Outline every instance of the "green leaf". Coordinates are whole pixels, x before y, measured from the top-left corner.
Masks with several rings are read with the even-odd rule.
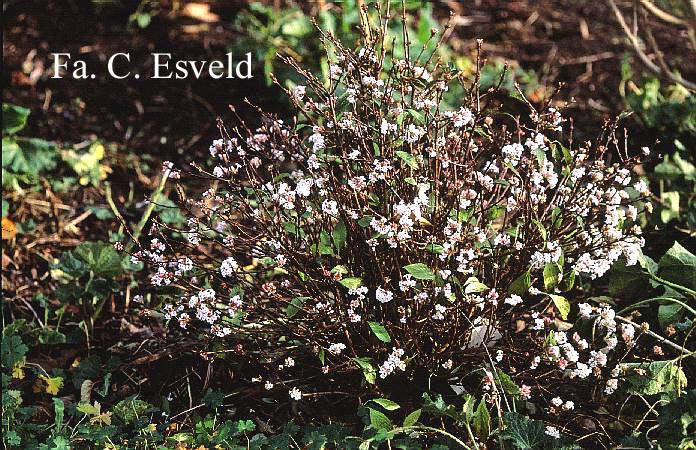
[[[417,409],[406,416],[403,423],[403,427],[409,427],[415,425],[418,421],[421,415],[422,410],[421,409]]]
[[[660,218],[663,223],[667,223],[674,219],[679,219],[680,215],[680,193],[677,191],[672,191],[668,192],[662,192],[660,196],[661,204],[665,206],[660,210]]]
[[[378,430],[390,430],[393,426],[392,422],[386,415],[381,412],[371,408],[369,408],[369,413],[370,423],[372,427]]]
[[[532,420],[514,412],[505,412],[504,417],[505,429],[501,432],[501,436],[505,441],[510,441],[516,449],[525,450],[534,450],[543,448],[547,440],[544,423],[538,420]]]
[[[180,226],[186,222],[186,218],[183,214],[178,206],[171,200],[165,197],[161,197],[157,200],[157,204],[155,207],[155,212],[157,212],[160,219],[166,224],[174,226]]]
[[[416,123],[421,124],[425,123],[425,118],[422,112],[418,111],[414,109],[406,109],[406,113],[413,118]]]
[[[403,151],[396,151],[395,154],[406,163],[409,167],[413,169],[417,169],[418,168],[418,164],[414,156],[411,154],[407,152]]]
[[[346,225],[342,222],[338,222],[335,226],[332,232],[332,238],[337,250],[340,251],[346,243],[347,236],[347,232]]]
[[[30,110],[26,108],[11,104],[3,103],[2,108],[2,130],[3,134],[13,134],[19,131],[25,127],[28,117],[30,114]],[[3,143],[3,153],[5,151]]]
[[[362,281],[361,278],[355,277],[347,277],[349,278],[344,278],[339,281],[340,284],[349,289],[356,289],[362,285]]]
[[[575,284],[576,274],[574,269],[571,269],[571,270],[563,275],[563,279],[561,285],[561,289],[566,292],[571,290],[574,286]]]
[[[647,278],[638,265],[626,266],[625,259],[619,259],[612,267],[608,275],[609,279],[608,287],[611,297],[619,297],[632,298],[649,289],[649,284]]]
[[[416,264],[411,264],[404,267],[405,270],[415,278],[419,280],[435,280],[435,277],[433,273],[428,267],[428,266],[422,263],[414,263]]]
[[[658,320],[662,329],[666,328],[669,325],[679,322],[683,314],[683,308],[681,305],[674,303],[667,304],[663,304],[658,307]]]
[[[466,280],[465,285],[465,291],[464,289],[465,294],[479,293],[485,291],[489,289],[485,284],[481,283],[476,277],[471,277]]]
[[[319,252],[323,255],[332,255],[334,252],[331,246],[331,242],[329,233],[325,231],[321,231],[320,236]]]
[[[371,399],[370,402],[373,402],[384,408],[385,410],[390,411],[396,410],[400,408],[400,405],[399,405],[395,402],[386,398],[378,398],[376,399]]]
[[[391,342],[391,338],[388,332],[384,326],[376,322],[369,321],[368,324],[371,330],[376,337],[381,341],[386,343]]]
[[[300,38],[305,36],[313,31],[314,29],[307,15],[303,14],[299,14],[290,20],[284,23],[281,28],[283,36],[284,35]]]
[[[683,370],[672,360],[665,361],[655,361],[648,364],[640,363],[626,363],[619,365],[626,376],[625,378],[629,385],[627,392],[634,394],[648,395],[665,394],[672,396],[678,395],[687,385],[687,379]],[[640,375],[635,369],[641,369],[645,370],[645,375]]]
[[[3,168],[15,174],[26,174],[35,177],[41,173],[56,168],[56,161],[57,149],[53,143],[41,139],[33,138],[3,138],[2,163]]]
[[[363,228],[369,227],[374,217],[370,215],[367,215],[362,217],[358,220],[358,225]]]
[[[334,273],[338,273],[342,275],[349,273],[349,272],[348,268],[344,265],[337,265],[333,267],[330,272],[336,274]]]
[[[239,435],[241,434],[253,432],[256,428],[255,423],[251,420],[239,420],[234,422],[233,425],[235,435]]]
[[[531,275],[529,271],[527,271],[512,282],[508,290],[510,293],[520,295],[526,294],[531,286]]]
[[[676,241],[674,244],[659,261],[659,273],[660,277],[672,282],[692,289],[696,289],[696,256],[687,250]]]
[[[99,402],[95,401],[93,405],[88,403],[79,403],[76,408],[77,411],[81,412],[86,415],[91,416],[95,416],[101,414],[101,406]]]
[[[54,397],[53,399],[55,415],[55,427],[56,433],[60,433],[62,427],[64,415],[64,411],[65,407],[63,400],[59,398]]]
[[[376,370],[371,362],[370,358],[364,357],[358,357],[353,359],[362,370],[364,375],[367,382],[371,384],[375,384],[376,380]]]
[[[294,317],[302,308],[304,302],[311,297],[294,297],[290,302],[286,308],[285,313],[288,318]]]
[[[558,285],[559,281],[559,274],[561,274],[561,269],[557,263],[553,262],[549,263],[546,263],[543,270],[543,275],[545,290],[550,291]]]
[[[660,443],[660,448],[669,449],[691,449],[696,448],[696,437],[693,432],[693,426],[696,421],[696,389],[690,389],[679,397],[670,401],[669,403],[659,410],[659,426],[656,430],[660,434],[656,441]]]
[[[111,244],[104,242],[88,242],[78,245],[72,252],[75,257],[86,264],[88,269],[98,275],[106,277],[113,277],[120,273],[122,269],[121,265],[123,258],[114,248]]]
[[[499,379],[502,388],[504,392],[510,395],[519,395],[519,388],[510,376],[502,370],[498,368],[496,370],[498,379]]]
[[[551,214],[551,221],[555,229],[560,227],[561,212],[561,209],[558,207],[554,207]]]
[[[46,384],[44,388],[47,393],[53,395],[57,395],[60,390],[64,386],[64,381],[63,377],[58,376],[54,377],[43,375],[39,375],[39,379],[43,380]]]
[[[143,29],[147,28],[151,22],[151,18],[152,18],[150,14],[142,13],[135,15],[135,20],[140,28]]]
[[[0,346],[1,348],[1,360],[3,368],[10,368],[17,363],[22,361],[28,351],[28,347],[23,342],[20,336],[14,335],[3,336],[2,342]]]
[[[55,436],[52,440],[53,446],[49,449],[52,450],[70,450],[70,448],[69,441],[65,438],[64,437],[59,435],[60,436]]]
[[[562,296],[554,294],[547,294],[552,299],[554,304],[559,311],[560,315],[563,320],[566,320],[570,311],[570,304],[566,298]]]
[[[533,223],[535,224],[538,229],[543,240],[545,243],[547,240],[548,234],[546,229],[543,224],[539,221],[535,219],[532,219]]]
[[[485,398],[482,398],[479,403],[475,413],[473,417],[473,426],[476,431],[478,437],[483,441],[487,439],[490,433],[491,429],[491,418],[490,413],[486,405]]]

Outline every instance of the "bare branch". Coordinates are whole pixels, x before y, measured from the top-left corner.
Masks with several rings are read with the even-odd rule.
[[[623,15],[613,0],[607,0],[612,10],[624,33],[629,40],[634,51],[637,56],[646,68],[651,72],[658,76],[666,79],[670,81],[681,85],[688,89],[696,91],[696,84],[683,78],[679,75],[671,71],[666,71],[652,61],[642,49],[640,43],[638,36],[632,32]]]

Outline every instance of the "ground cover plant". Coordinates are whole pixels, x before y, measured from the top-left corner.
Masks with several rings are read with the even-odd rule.
[[[484,61],[485,43],[473,40],[465,64],[452,62],[452,29],[444,13],[409,5],[349,5],[341,33],[323,23],[302,31],[315,39],[308,47],[281,55],[265,73],[284,98],[267,105],[235,101],[230,120],[217,120],[217,136],[190,157],[127,159],[153,162],[124,190],[109,173],[122,174],[114,144],[94,139],[77,144],[33,137],[43,112],[3,104],[3,245],[3,369],[3,444],[9,448],[687,448],[694,446],[693,376],[696,269],[689,209],[692,199],[690,91],[674,86],[661,92],[652,78],[636,81],[641,66],[624,64],[622,98],[640,117],[647,141],[624,131],[631,118],[609,118],[578,131],[572,105],[546,96],[557,89],[535,85],[534,76],[517,86],[510,67]],[[135,33],[156,29],[168,6],[144,1],[122,21]],[[255,6],[230,25],[261,15],[268,25],[292,19],[311,25],[304,8]],[[44,261],[25,276],[20,241]],[[82,212],[64,219],[70,194],[87,200]],[[281,26],[263,39],[273,45],[298,30]],[[36,253],[37,240],[62,242],[48,252]],[[89,239],[65,241],[83,226],[90,227]]]

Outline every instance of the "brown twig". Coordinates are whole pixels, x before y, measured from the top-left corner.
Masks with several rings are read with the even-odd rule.
[[[636,55],[647,69],[655,75],[681,85],[688,89],[696,91],[696,84],[683,78],[679,75],[669,70],[665,71],[658,65],[653,62],[643,50],[640,43],[638,35],[631,30],[626,21],[623,15],[614,1],[615,0],[607,0],[616,18],[624,33],[629,40]]]

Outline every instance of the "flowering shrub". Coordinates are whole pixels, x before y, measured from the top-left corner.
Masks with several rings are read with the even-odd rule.
[[[629,347],[637,330],[631,324],[617,324],[614,310],[607,305],[578,304],[580,316],[593,321],[590,334],[565,322],[573,306],[563,293],[572,289],[577,277],[600,278],[621,257],[629,267],[639,263],[643,241],[637,215],[650,206],[640,200],[649,194],[646,183],[633,179],[630,171],[638,161],[619,146],[614,126],[606,125],[596,142],[574,142],[568,122],[556,108],[537,110],[525,101],[526,115],[511,115],[496,102],[494,90],[481,93],[476,83],[463,86],[466,94],[457,110],[442,110],[441,99],[451,84],[462,83],[457,73],[426,53],[395,61],[387,55],[381,29],[363,29],[363,46],[353,52],[329,36],[324,37],[335,55],[327,85],[287,59],[307,81],[287,93],[298,113],[289,123],[260,112],[261,125],[253,129],[242,122],[209,146],[214,163],[209,169],[196,164],[188,175],[166,164],[164,173],[171,178],[195,176],[205,192],[191,199],[181,189],[182,203],[189,212],[188,227],[180,231],[156,226],[150,244],[133,255],[152,266],[151,284],[168,288],[170,300],[163,309],[166,318],[224,343],[238,358],[252,362],[260,381],[269,391],[281,387],[295,400],[301,400],[307,387],[288,381],[297,370],[339,374],[361,369],[369,384],[421,368],[449,376],[468,366],[483,367],[481,387],[490,399],[548,397],[545,406],[556,415],[568,414],[575,408],[573,401],[536,382],[541,373],[558,383],[566,379],[601,385],[606,395],[615,391],[620,369],[608,362],[620,343]],[[495,367],[506,367],[516,382]],[[559,431],[551,426],[547,433],[554,437]],[[501,378],[511,382],[501,391]]]

